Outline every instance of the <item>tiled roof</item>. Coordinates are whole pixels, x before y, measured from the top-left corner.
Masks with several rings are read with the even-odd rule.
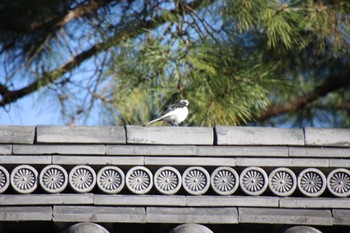
[[[216,126],[212,128],[204,127],[147,127],[137,126],[113,127],[26,126],[0,126],[0,199],[0,221],[43,221],[66,222],[92,221],[97,222],[182,223],[190,222],[199,223],[236,223],[327,225],[350,225],[350,178],[350,129],[322,129],[312,128],[294,129],[250,127]],[[113,186],[121,186],[117,191],[113,193]],[[74,187],[75,182],[82,183],[81,187]],[[108,174],[116,175],[108,180]],[[84,179],[91,183],[82,184]],[[76,175],[80,180],[74,180]]]
[[[287,129],[283,128],[247,127],[223,126],[216,126],[212,128],[206,127],[154,127],[128,126],[124,127],[94,127],[46,126],[0,126],[0,143],[5,144],[108,144],[175,145],[268,145],[280,146],[282,145],[293,146],[343,147],[350,147],[350,129],[320,128]]]

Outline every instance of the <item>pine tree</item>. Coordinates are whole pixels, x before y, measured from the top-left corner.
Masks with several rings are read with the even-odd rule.
[[[5,107],[31,93],[42,90],[56,97],[64,116],[75,120],[80,117],[86,120],[92,112],[100,111],[104,120],[93,124],[141,124],[160,114],[166,105],[180,99],[188,99],[190,103],[190,114],[185,124],[206,126],[221,125],[259,125],[308,126],[312,125],[331,126],[349,126],[350,52],[350,4],[347,0],[329,1],[238,0],[174,1],[90,1],[53,1],[49,3],[40,1],[32,6],[22,0],[15,4],[11,1],[0,2],[0,32],[1,55],[5,72],[0,82],[0,105]],[[18,79],[25,78],[29,81],[29,85],[18,85]],[[24,14],[16,18],[10,14],[20,9]],[[36,11],[25,11],[28,7]],[[25,74],[19,77],[19,71]]]

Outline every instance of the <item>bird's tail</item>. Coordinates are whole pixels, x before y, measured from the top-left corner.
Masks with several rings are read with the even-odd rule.
[[[151,121],[144,125],[142,126],[147,126],[156,122],[162,120],[162,118],[158,118],[156,119],[155,119]]]

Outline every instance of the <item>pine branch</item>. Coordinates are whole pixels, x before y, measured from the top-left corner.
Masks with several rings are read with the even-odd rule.
[[[272,117],[278,116],[285,113],[291,112],[306,105],[307,104],[327,95],[328,94],[350,86],[350,80],[347,74],[349,74],[345,72],[341,75],[333,77],[329,77],[327,82],[321,85],[317,86],[311,91],[302,96],[298,97],[291,101],[281,104],[273,105],[271,106],[257,118],[257,121],[263,121],[268,119]]]
[[[44,73],[41,78],[25,87],[17,90],[12,91],[2,84],[0,84],[0,95],[2,96],[2,100],[0,102],[0,106],[4,106],[10,103],[12,103],[23,97],[32,93],[38,90],[43,87],[48,85],[59,79],[63,74],[68,72],[72,70],[78,66],[87,59],[94,55],[95,53],[99,51],[100,45],[96,45],[74,57],[63,65],[52,71]]]
[[[16,31],[20,33],[29,33],[44,29],[44,30],[48,30],[49,34],[65,25],[69,22],[74,19],[80,18],[92,12],[94,12],[100,8],[109,4],[112,0],[90,0],[87,4],[83,5],[79,5],[76,7],[70,10],[64,15],[52,14],[52,16],[40,21],[36,21],[26,24],[17,25],[17,26],[10,24],[6,24],[6,28]],[[6,23],[6,19],[1,19]]]
[[[2,97],[0,101],[0,107],[15,102],[19,99],[30,94],[35,92],[59,79],[61,77],[66,73],[72,70],[77,67],[85,61],[100,52],[106,50],[114,45],[119,43],[127,38],[134,38],[146,30],[152,30],[168,21],[172,21],[176,20],[176,17],[171,18],[167,17],[166,19],[162,14],[146,21],[137,21],[131,28],[130,25],[125,25],[125,27],[117,36],[110,38],[105,41],[101,43],[97,43],[88,49],[81,53],[75,56],[67,62],[61,66],[54,70],[44,73],[41,78],[32,83],[27,86],[17,90],[11,90],[7,88],[5,84],[0,83],[0,96]],[[215,0],[206,1],[204,5],[201,0],[197,0],[187,5],[193,9],[197,9],[201,7],[205,7]],[[167,14],[177,14],[176,10],[171,10],[173,11],[167,12]]]
[[[107,5],[114,0],[91,0],[88,4],[80,6],[77,7],[70,11],[60,20],[56,22],[54,27],[57,28],[59,28],[63,26],[73,19],[81,18],[81,17],[86,15],[97,10],[102,7]]]

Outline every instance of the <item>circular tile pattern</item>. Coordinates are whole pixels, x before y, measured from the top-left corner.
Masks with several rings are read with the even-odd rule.
[[[262,168],[256,167],[248,167],[243,170],[240,176],[240,185],[242,189],[246,194],[256,196],[261,195],[266,189],[268,185],[268,178],[266,173]]]
[[[123,188],[125,184],[125,176],[122,170],[119,168],[115,166],[107,166],[105,167],[104,167],[98,172],[97,177],[97,184],[100,189],[101,190],[106,193],[111,194],[115,194],[120,192]]]
[[[327,186],[330,192],[334,195],[338,197],[348,197],[350,194],[350,174],[349,170],[343,168],[339,168],[330,172],[327,177]]]
[[[295,191],[297,184],[296,177],[293,171],[287,168],[276,168],[270,173],[269,178],[269,187],[271,191],[275,194],[279,196],[289,196]]]
[[[12,187],[19,193],[26,194],[32,193],[37,187],[37,182],[38,174],[37,170],[33,167],[29,165],[21,165],[14,168],[11,173],[11,177],[10,178]]]
[[[210,177],[209,173],[203,168],[201,167],[188,167],[184,172],[182,177],[182,181],[184,189],[190,194],[195,195],[201,195],[205,193],[209,189],[210,185]]]
[[[218,168],[214,170],[211,176],[211,186],[216,193],[220,195],[230,195],[234,193],[237,189],[239,185],[239,177],[237,173],[233,168],[229,167],[218,167]]]
[[[306,196],[313,197],[317,197],[319,196],[325,191],[326,187],[326,179],[323,173],[319,170],[315,168],[307,168],[300,173],[298,177],[298,186],[300,191]]]
[[[47,192],[52,193],[59,193],[63,191],[66,187],[68,183],[68,175],[64,168],[58,165],[48,165],[40,172],[39,179],[39,183],[43,189]]]
[[[136,194],[144,194],[148,193],[151,189],[153,185],[153,176],[149,169],[145,167],[141,166],[137,166],[132,168],[127,172],[126,177],[126,185],[130,191]]]
[[[96,183],[96,176],[95,172],[90,166],[84,165],[77,165],[70,171],[69,176],[69,183],[72,188],[77,192],[82,193],[90,192],[94,187]]]
[[[0,193],[2,193],[6,191],[10,183],[9,178],[9,174],[8,172],[4,167],[0,166]]]
[[[158,169],[154,176],[154,183],[156,188],[160,193],[165,194],[174,194],[178,192],[181,187],[181,175],[178,170],[172,167],[166,166],[167,167],[162,167]]]

